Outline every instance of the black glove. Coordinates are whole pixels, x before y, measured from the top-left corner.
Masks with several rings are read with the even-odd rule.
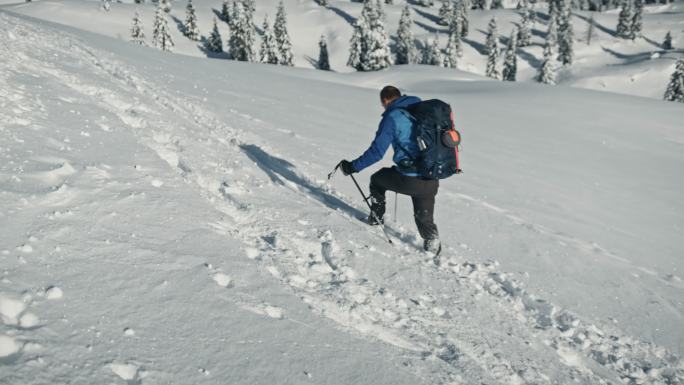
[[[342,171],[344,175],[349,175],[354,173],[357,172],[354,168],[352,164],[352,163],[347,160],[342,160],[339,164],[339,166]]]

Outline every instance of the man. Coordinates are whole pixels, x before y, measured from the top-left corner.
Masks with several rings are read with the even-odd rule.
[[[360,171],[381,160],[391,143],[394,152],[393,159],[395,165],[390,168],[382,168],[371,176],[370,187],[372,213],[367,220],[370,225],[378,225],[383,222],[383,218],[385,211],[385,194],[387,190],[411,196],[413,202],[414,216],[419,233],[424,240],[424,249],[435,254],[439,254],[441,246],[438,236],[438,230],[433,219],[435,200],[439,185],[439,181],[420,177],[412,163],[420,151],[412,128],[413,124],[405,108],[422,100],[413,96],[402,96],[400,91],[394,86],[385,86],[380,93],[381,103],[385,110],[374,139],[369,148],[358,158],[353,161],[342,160],[339,165],[345,175],[349,175]]]

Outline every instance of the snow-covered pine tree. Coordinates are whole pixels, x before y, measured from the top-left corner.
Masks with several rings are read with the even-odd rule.
[[[498,55],[498,34],[497,30],[496,19],[492,18],[488,25],[488,30],[486,38],[485,47],[485,54],[489,55],[494,50]]]
[[[417,0],[416,3],[421,6],[426,7],[432,7],[434,4],[434,0]]]
[[[365,0],[361,15],[354,24],[354,31],[350,43],[350,56],[348,60],[347,65],[351,66],[360,71],[371,71],[383,69],[388,67],[392,64],[388,37],[376,6],[376,2],[369,0]]]
[[[139,14],[136,10],[132,23],[131,32],[131,42],[139,45],[146,46],[145,37],[143,26],[139,16]]]
[[[587,45],[590,45],[592,40],[597,37],[597,35],[595,31],[595,20],[593,14],[592,14],[588,23],[588,25],[586,35],[586,39]]]
[[[205,46],[208,51],[216,53],[223,53],[223,44],[222,39],[220,33],[218,29],[217,22],[216,18],[214,16],[213,22],[213,26],[212,31],[209,37],[205,42]]]
[[[457,16],[460,20],[461,29],[460,36],[463,37],[467,37],[469,31],[468,0],[460,0],[457,6]]]
[[[515,27],[511,34],[508,42],[504,60],[502,75],[504,81],[516,81],[517,69],[517,33]]]
[[[279,64],[290,66],[294,66],[294,55],[292,51],[292,46],[287,28],[286,12],[284,6],[283,1],[281,0],[278,6],[274,27],[275,37],[279,54]]]
[[[684,58],[681,58],[677,61],[675,70],[672,75],[664,96],[664,100],[669,101],[673,101],[680,102],[684,103]]]
[[[492,0],[491,5],[491,9],[503,9],[503,1],[501,0]]]
[[[158,0],[158,3],[161,5],[164,12],[169,13],[171,9],[171,0]]]
[[[102,6],[101,6],[104,11],[109,12],[111,8],[111,0],[102,0]]]
[[[397,33],[397,38],[395,62],[397,64],[411,64],[416,62],[416,50],[411,28],[412,23],[409,5],[406,5],[403,10],[399,22],[399,27]]]
[[[574,58],[574,31],[570,15],[572,10],[568,9],[564,12],[566,16],[562,18],[564,24],[560,25],[558,39],[559,53],[558,60],[565,65],[571,65]]]
[[[443,66],[443,56],[441,51],[439,45],[438,35],[435,36],[431,43],[426,40],[424,42],[422,64],[429,65],[439,66]]]
[[[520,24],[519,31],[518,29],[517,43],[519,47],[528,47],[531,43],[531,37],[530,20],[529,18],[530,14],[527,1],[525,1],[521,10],[522,14],[522,18]]]
[[[634,0],[634,7],[632,21],[630,27],[630,38],[633,40],[641,36],[643,28],[643,14],[644,4],[642,0]]]
[[[537,2],[529,4],[529,19],[532,25],[536,24],[537,20],[537,13],[535,9],[536,3]]]
[[[550,43],[550,46],[553,51],[558,44],[558,31],[555,18],[550,18],[547,32],[546,41]]]
[[[221,19],[225,22],[228,23],[230,22],[230,16],[231,13],[229,5],[228,0],[223,0],[223,1],[220,14]]]
[[[196,14],[195,9],[192,3],[192,0],[188,0],[186,8],[186,19],[184,25],[184,35],[190,39],[194,41],[198,41],[200,37],[199,29],[197,23],[197,18]]]
[[[488,57],[487,61],[486,72],[485,71],[486,76],[498,79],[499,75],[497,67],[499,56],[498,35],[496,23],[496,19],[492,18],[488,25],[488,31],[486,40],[485,51]]]
[[[231,31],[229,41],[229,52],[233,60],[244,61],[254,61],[254,27],[247,15],[247,11],[245,6],[242,2],[237,1],[233,3],[233,11],[230,20],[230,25]]]
[[[437,23],[444,26],[449,25],[454,12],[454,7],[453,0],[442,0],[442,4],[439,10],[439,19]]]
[[[551,18],[549,24],[543,54],[543,62],[539,70],[537,77],[538,82],[551,85],[555,84],[555,67],[554,52],[553,48],[557,42],[555,19]]]
[[[632,18],[633,18],[631,6],[633,0],[623,0],[622,4],[622,8],[619,14],[618,24],[616,28],[616,32],[617,36],[628,40],[631,36],[631,32]]]
[[[386,19],[386,15],[384,10],[383,1],[384,0],[376,0],[376,5],[375,3],[377,13],[379,18],[384,22]]]
[[[450,19],[448,40],[444,57],[444,66],[450,68],[457,68],[458,58],[462,55],[461,38],[460,34],[462,29],[458,18],[455,13]]]
[[[384,0],[385,4],[392,5],[394,4],[394,0],[385,0],[385,2]]]
[[[330,70],[329,58],[327,46],[327,40],[325,35],[321,35],[319,43],[319,57],[317,65],[318,69],[323,70]]]
[[[669,30],[666,35],[662,44],[662,48],[665,50],[672,50],[673,48],[671,32]]]
[[[153,27],[153,37],[152,42],[155,47],[159,48],[164,51],[172,51],[174,44],[171,36],[169,30],[166,12],[164,11],[163,4],[160,2],[157,7]]]
[[[554,20],[557,24],[558,14],[559,12],[557,0],[549,0],[548,3],[548,13],[550,20]]]
[[[276,40],[272,29],[269,23],[268,16],[266,15],[262,26],[263,32],[261,45],[260,50],[260,63],[279,64],[279,53]]]

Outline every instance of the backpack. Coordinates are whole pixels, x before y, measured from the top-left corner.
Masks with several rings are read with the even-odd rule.
[[[400,109],[413,123],[413,131],[419,150],[418,156],[410,158],[411,167],[416,169],[420,176],[427,179],[443,179],[455,174],[461,173],[458,147],[461,141],[461,134],[454,128],[453,113],[448,104],[438,99],[432,99],[407,106]],[[407,154],[411,153],[402,148]]]

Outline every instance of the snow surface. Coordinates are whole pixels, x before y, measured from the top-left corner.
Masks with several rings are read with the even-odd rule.
[[[172,55],[74,28],[0,11],[0,158],[0,267],[0,378],[9,384],[92,383],[162,384],[284,383],[361,384],[684,383],[683,273],[684,181],[680,176],[684,160],[684,109],[678,104],[571,88],[481,81],[469,73],[414,65],[368,74],[340,74]],[[339,160],[360,154],[372,137],[381,111],[376,90],[389,81],[423,98],[438,97],[451,103],[464,138],[462,175],[441,182],[436,219],[446,246],[437,266],[420,248],[407,197],[399,197],[397,218],[388,217],[388,229],[397,245],[388,245],[379,231],[358,221],[367,213],[352,183],[339,174],[330,182],[325,177]],[[364,187],[371,172],[358,175]]]
[[[614,37],[619,9],[600,13],[577,11],[572,19],[575,33],[575,62],[570,68],[560,69],[557,78],[558,84],[662,99],[670,76],[674,70],[676,59],[684,54],[684,2],[680,1],[666,5],[646,5],[643,18],[644,37],[634,42]],[[349,42],[353,32],[352,23],[360,15],[362,4],[343,0],[331,0],[326,8],[308,0],[284,0],[288,18],[288,27],[295,55],[295,66],[314,68],[319,52],[318,44],[321,33],[327,36],[332,70],[340,72],[353,72],[352,68],[346,66],[349,55]],[[102,11],[100,1],[66,0],[44,0],[21,3],[8,0],[10,10],[128,41],[133,17],[136,10],[140,13],[148,43],[152,41],[152,24],[155,8],[154,3],[134,4],[130,1],[113,3],[109,12]],[[470,33],[463,41],[464,54],[458,64],[459,69],[484,77],[487,57],[482,52],[485,41],[487,25],[492,17],[496,17],[498,29],[501,36],[500,45],[503,49],[513,27],[520,23],[520,14],[514,9],[485,11],[469,11]],[[545,4],[536,6],[540,21],[532,26],[532,45],[518,50],[518,81],[532,82],[542,61],[547,9]],[[444,48],[447,41],[447,28],[436,24],[439,4],[438,0],[433,8],[426,8],[412,4],[413,33],[416,40],[433,39],[436,34],[440,37],[440,47]],[[208,56],[201,43],[191,41],[183,36],[181,28],[185,17],[185,1],[174,1],[169,20],[176,53],[201,57]],[[200,32],[204,37],[210,34],[213,18],[220,13],[221,0],[194,0]],[[386,17],[385,27],[390,35],[395,36],[404,2],[396,1],[394,5],[385,5]],[[278,0],[258,0],[255,19],[258,32],[265,14],[273,21]],[[589,18],[593,13],[596,24],[596,35],[591,45],[585,44]],[[661,45],[668,30],[672,33],[675,50],[663,51]],[[219,21],[218,26],[225,44],[229,31],[227,24]],[[506,4],[513,5],[518,1],[507,1]]]

